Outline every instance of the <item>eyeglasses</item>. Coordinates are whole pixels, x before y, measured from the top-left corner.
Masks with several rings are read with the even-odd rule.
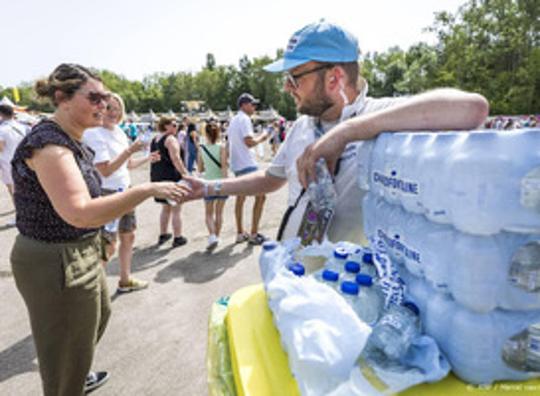
[[[102,102],[107,102],[110,98],[110,94],[108,93],[103,93],[95,91],[88,91],[85,96],[88,101],[93,105],[98,105]],[[80,93],[84,94],[86,93],[82,92]]]
[[[298,80],[306,75],[322,70],[329,69],[335,66],[334,64],[325,64],[320,66],[313,69],[302,72],[295,74],[294,74],[287,72],[284,73],[284,83],[290,85],[295,89],[298,89],[299,85],[299,84]]]

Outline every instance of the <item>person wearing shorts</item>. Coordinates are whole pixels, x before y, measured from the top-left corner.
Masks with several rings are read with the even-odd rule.
[[[237,102],[239,110],[231,121],[227,131],[229,139],[229,151],[231,168],[237,177],[243,175],[254,172],[258,169],[254,156],[250,149],[254,147],[268,139],[269,135],[265,132],[255,137],[253,133],[253,127],[250,117],[255,111],[256,105],[259,101],[251,95],[247,93],[243,93],[239,97]],[[237,235],[236,242],[239,243],[246,241],[254,245],[259,245],[263,243],[266,238],[258,232],[260,218],[261,218],[266,196],[263,194],[257,194],[254,201],[251,229],[251,233],[247,234],[244,230],[243,223],[243,211],[246,195],[238,195],[236,199],[235,210],[235,215],[237,230]]]
[[[84,132],[83,141],[95,151],[94,163],[100,174],[102,181],[102,195],[108,195],[127,190],[131,183],[129,170],[148,162],[152,159],[152,155],[140,158],[131,158],[132,154],[144,148],[144,143],[139,140],[130,145],[128,138],[117,124],[124,118],[124,104],[122,98],[116,94],[111,94],[105,109],[103,127],[90,128]],[[131,268],[136,225],[135,211],[132,211],[109,223],[104,227],[103,235],[106,246],[107,257],[110,258],[116,250],[118,238],[120,240],[118,251],[120,270],[120,277],[117,289],[117,293],[126,293],[145,289],[149,282],[137,279],[131,275]]]
[[[198,169],[206,180],[214,180],[228,177],[228,158],[226,146],[220,142],[220,127],[214,122],[209,122],[205,128],[205,133],[207,144],[199,145],[198,162]],[[205,198],[205,221],[209,234],[207,247],[207,251],[211,252],[216,248],[219,242],[219,237],[223,221],[223,210],[226,202],[227,196],[209,196]]]

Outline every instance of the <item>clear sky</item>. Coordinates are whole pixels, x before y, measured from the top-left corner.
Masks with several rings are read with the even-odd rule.
[[[384,51],[396,44],[404,49],[419,41],[434,42],[434,37],[422,30],[434,22],[434,12],[445,10],[454,13],[467,0],[325,0],[273,0],[267,1],[203,0],[3,0],[0,9],[0,36],[3,40],[2,56],[0,60],[0,86],[7,87],[46,75],[60,62],[74,62],[119,73],[130,79],[141,79],[146,75],[156,72],[198,71],[204,65],[207,53],[214,53],[217,64],[237,64],[241,56],[246,55],[251,58],[266,55],[274,56],[277,49],[284,47],[292,33],[306,24],[324,17],[345,27],[358,37],[361,51]]]

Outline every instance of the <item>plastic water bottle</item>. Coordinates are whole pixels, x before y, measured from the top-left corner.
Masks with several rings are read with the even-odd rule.
[[[540,241],[534,241],[528,243],[517,250],[512,259],[510,270],[510,280],[517,286],[529,292],[540,293]]]
[[[110,233],[116,233],[118,230],[120,219],[121,218],[117,218],[106,224],[105,223],[104,230]]]
[[[355,282],[356,279],[356,275],[360,272],[360,268],[361,268],[359,263],[354,261],[346,261],[344,265],[344,272],[342,276],[342,281],[346,281]]]
[[[304,276],[305,272],[305,267],[299,262],[295,262],[295,263],[288,265],[288,267],[289,271],[293,273],[296,276],[300,277]]]
[[[516,347],[516,342],[521,341],[522,332],[531,326],[540,322],[540,311],[510,311],[496,309],[487,313],[477,313],[465,308],[461,305],[456,303],[449,295],[437,292],[424,280],[413,277],[414,282],[407,285],[407,297],[412,299],[416,302],[423,302],[425,309],[421,314],[424,332],[435,339],[442,351],[448,359],[455,374],[465,381],[476,384],[488,384],[494,381],[503,380],[523,380],[539,375],[527,369],[523,370],[523,351]],[[534,346],[527,352],[531,357],[534,353]],[[520,369],[515,369],[521,364]]]
[[[106,224],[105,223],[104,230],[107,232],[111,233],[115,233],[118,231],[120,220],[120,218],[116,218],[110,222]],[[117,189],[117,192],[121,192],[124,190],[121,187]]]
[[[342,274],[344,270],[344,266],[348,256],[347,249],[340,247],[336,247],[331,257],[326,261],[325,266],[326,269],[329,269],[340,274]]]
[[[282,271],[284,267],[291,259],[290,255],[282,245],[275,241],[265,241],[262,246],[262,251],[259,260],[259,267],[262,279],[265,285],[280,271]]]
[[[418,336],[420,331],[419,311],[417,306],[414,303],[406,301],[401,305],[393,305],[383,316],[373,329],[368,342],[371,347],[384,353],[387,358],[393,360],[398,360],[404,356],[414,338]]]
[[[366,233],[385,246],[393,263],[405,268],[412,274],[418,277],[425,277],[438,291],[451,294],[460,303],[472,310],[479,312],[488,312],[497,307],[512,310],[540,309],[540,247],[538,234],[501,232],[491,236],[474,235],[461,232],[448,225],[430,222],[426,217],[408,212],[398,205],[390,205],[385,200],[368,193],[364,200]]]
[[[540,229],[540,130],[526,128],[509,132],[489,130],[462,132],[428,133],[406,133],[380,134],[372,151],[370,173],[370,191],[390,203],[401,205],[408,211],[425,215],[430,221],[452,225],[461,231],[477,235],[493,235],[503,230],[522,233],[538,233]]]
[[[342,282],[340,287],[341,293],[344,298],[360,319],[369,325],[373,325],[377,319],[378,313],[375,308],[371,303],[369,295],[364,292],[361,292],[361,287],[354,282],[346,281]]]
[[[510,366],[521,371],[536,372],[540,372],[540,323],[529,325],[528,329],[523,331],[517,335],[512,337],[504,343],[502,354],[503,360]]]
[[[144,156],[147,157],[150,155],[150,151],[151,149],[150,145],[152,138],[151,131],[147,129],[148,130],[144,131],[140,138],[141,142],[145,143],[144,144]]]
[[[365,321],[372,326],[379,318],[384,308],[384,294],[378,285],[374,284],[371,276],[361,273],[356,275],[355,281],[359,286],[359,299],[363,301],[366,306]]]
[[[323,270],[320,274],[320,279],[317,280],[319,280],[333,289],[337,291],[339,291],[339,274],[333,271],[327,269],[323,269]]]
[[[311,182],[308,187],[307,192],[311,202],[316,210],[319,211],[323,209],[334,209],[337,201],[337,195],[332,177],[327,167],[325,160],[321,158],[316,163],[315,169],[316,175],[316,182]]]

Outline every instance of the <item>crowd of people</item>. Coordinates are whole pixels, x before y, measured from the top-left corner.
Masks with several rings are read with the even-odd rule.
[[[121,270],[118,293],[144,289],[149,283],[131,277],[130,270],[136,227],[135,207],[150,197],[161,205],[159,245],[171,240],[174,248],[188,243],[182,228],[181,207],[187,200],[204,199],[209,252],[218,245],[223,222],[223,209],[228,196],[235,196],[236,242],[259,245],[267,238],[258,231],[266,195],[288,184],[288,209],[283,218],[280,233],[283,238],[295,236],[306,212],[308,199],[305,189],[315,178],[315,163],[323,157],[335,178],[337,204],[327,237],[332,241],[363,242],[361,193],[356,182],[358,145],[384,131],[415,130],[473,129],[483,124],[488,112],[488,102],[480,95],[452,89],[439,89],[407,98],[372,98],[367,95],[368,87],[359,70],[357,38],[338,26],[321,20],[294,33],[282,58],[264,68],[267,72],[284,74],[284,88],[293,98],[301,116],[295,121],[280,147],[284,130],[279,122],[256,135],[250,116],[259,101],[247,92],[238,98],[238,112],[227,126],[209,120],[201,134],[191,120],[162,117],[158,123],[158,133],[148,142],[138,138],[131,143],[118,125],[124,113],[122,98],[106,90],[98,75],[78,64],[61,64],[45,79],[36,83],[36,93],[54,103],[55,111],[52,117],[37,124],[17,144],[11,162],[18,234],[11,255],[14,279],[28,310],[45,395],[81,395],[106,382],[109,373],[90,371],[95,348],[106,327],[110,313],[110,301],[105,280],[104,265],[118,246]],[[267,170],[260,167],[253,149],[271,139],[277,147]],[[150,162],[150,182],[132,186],[128,170]],[[249,196],[254,197],[250,231],[244,226],[243,207]],[[132,155],[150,145],[147,157]]]

